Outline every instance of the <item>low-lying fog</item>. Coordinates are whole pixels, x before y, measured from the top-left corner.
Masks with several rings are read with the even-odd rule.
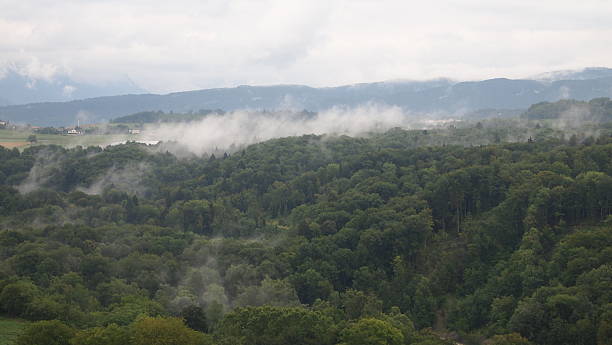
[[[437,122],[449,121],[426,119],[404,112],[401,108],[375,105],[368,105],[356,108],[339,107],[315,114],[292,112],[266,112],[236,111],[231,113],[210,115],[198,121],[179,123],[162,123],[146,125],[139,141],[152,143],[156,141],[175,142],[196,155],[221,151],[232,151],[238,148],[270,139],[308,134],[331,134],[357,136],[375,132],[382,132],[395,127],[399,127],[408,129],[430,127]]]

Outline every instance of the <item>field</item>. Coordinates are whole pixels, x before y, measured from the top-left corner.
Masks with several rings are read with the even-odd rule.
[[[0,145],[9,148],[17,147],[20,148],[24,148],[33,145],[58,145],[67,147],[82,146],[105,146],[109,144],[124,141],[130,139],[138,139],[134,136],[125,134],[101,135],[83,135],[75,136],[48,134],[37,134],[30,131],[25,131],[0,129]],[[36,135],[37,142],[31,144],[27,141],[30,135]]]
[[[10,142],[0,142],[0,146],[11,149],[17,147],[21,147],[29,145],[29,142],[20,141],[16,141],[12,142],[8,141]]]
[[[27,321],[16,319],[12,319],[0,317],[0,345],[8,345],[12,344],[13,340],[20,334],[27,324]]]

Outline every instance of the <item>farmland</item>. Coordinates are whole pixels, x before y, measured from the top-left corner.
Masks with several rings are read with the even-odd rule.
[[[105,146],[114,143],[124,141],[130,139],[137,139],[136,136],[125,134],[101,134],[81,135],[75,136],[56,134],[39,134],[29,130],[18,130],[0,129],[0,145],[9,148],[24,148],[35,145],[58,145],[66,147],[85,146]],[[32,135],[36,135],[36,142],[31,143],[28,139]]]

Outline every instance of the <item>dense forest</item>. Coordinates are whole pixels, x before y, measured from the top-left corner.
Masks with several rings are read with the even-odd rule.
[[[216,156],[175,156],[161,144],[154,146],[132,143],[101,148],[38,146],[19,151],[0,148],[0,313],[34,321],[17,340],[17,344],[123,345],[128,344],[251,344],[260,345],[313,344],[326,345],[474,344],[605,345],[612,339],[612,127],[605,123],[585,131],[563,131],[538,123],[486,121],[427,130],[393,130],[360,138],[310,135],[272,140]]]
[[[201,120],[210,115],[223,115],[227,113],[221,109],[213,110],[202,109],[198,111],[192,111],[185,113],[176,112],[150,111],[141,112],[112,119],[110,123],[125,124],[135,124],[164,123],[172,123],[189,122]],[[250,113],[258,115],[292,116],[299,118],[306,118],[315,116],[316,113],[304,110],[300,111],[264,110],[260,110],[256,111],[249,111]]]

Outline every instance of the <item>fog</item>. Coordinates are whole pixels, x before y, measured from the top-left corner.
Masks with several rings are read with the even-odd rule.
[[[374,133],[383,132],[391,128],[400,127],[405,129],[431,127],[437,123],[446,121],[432,116],[422,116],[404,112],[400,107],[370,104],[356,108],[337,107],[315,114],[292,112],[267,112],[237,111],[221,115],[217,114],[210,115],[199,121],[184,123],[177,123],[157,124],[145,126],[141,140],[150,141],[176,142],[179,147],[174,147],[172,151],[178,151],[181,147],[195,154],[215,153],[220,151],[231,152],[245,146],[270,139],[308,134],[322,134],[360,136]]]
[[[147,171],[151,168],[147,163],[141,162],[137,164],[132,163],[120,168],[114,166],[107,170],[103,175],[98,178],[90,185],[86,187],[82,186],[76,189],[88,194],[100,195],[106,188],[114,188],[128,193],[134,195],[143,196],[147,190],[142,184],[145,173]]]
[[[63,158],[61,154],[48,149],[44,149],[36,154],[34,164],[30,170],[26,179],[21,184],[17,186],[18,191],[23,194],[31,192],[41,188],[43,186],[51,179],[63,160]]]

